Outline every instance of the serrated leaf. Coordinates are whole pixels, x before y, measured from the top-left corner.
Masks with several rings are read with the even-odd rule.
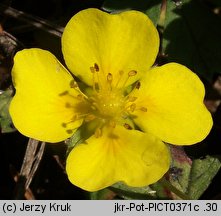
[[[221,163],[219,159],[215,157],[210,156],[206,156],[206,158],[202,159],[198,159],[193,161],[192,165],[191,170],[189,181],[188,194],[192,199],[196,199],[200,198],[200,197],[210,184],[212,180],[219,170],[221,166]]]
[[[11,118],[8,110],[9,108],[9,104],[12,98],[12,90],[8,89],[0,95],[0,124],[1,132],[4,133],[12,132],[16,130],[14,127],[13,127]]]
[[[196,159],[191,161],[189,157],[185,154],[184,150],[180,147],[171,147],[171,153],[173,160],[172,165],[169,171],[169,180],[172,185],[192,199],[199,199],[200,197],[210,184],[212,180],[219,170],[221,166],[221,162],[218,158],[210,156],[206,156],[206,158],[202,159]],[[179,198],[174,194],[171,195],[175,199]]]
[[[221,25],[221,17],[217,16],[210,11],[202,1],[198,1],[184,0],[182,2],[183,4],[178,5],[173,2],[175,1],[167,0],[167,9],[163,37],[163,44],[162,42],[163,53],[168,57],[169,61],[174,61],[185,65],[206,79],[211,81],[215,73],[220,73],[221,69],[221,45],[220,41],[221,35],[221,29],[217,27]]]

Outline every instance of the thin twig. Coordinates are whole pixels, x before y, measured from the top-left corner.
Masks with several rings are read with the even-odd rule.
[[[15,195],[15,199],[23,199],[24,195],[26,191],[29,187],[31,182],[38,167],[42,158],[43,152],[44,152],[45,144],[46,143],[42,142],[32,139],[29,139],[29,141],[26,150],[23,162],[19,176],[16,189]],[[40,146],[39,148],[39,144],[40,142]]]
[[[34,161],[33,166],[27,178],[26,184],[25,185],[25,189],[28,189],[32,180],[37,169],[39,165],[43,155],[45,146],[45,142],[42,142]]]
[[[39,141],[33,139],[29,139],[29,140],[26,150],[22,166],[20,171],[20,175],[23,176],[27,177],[29,174],[32,168],[34,160],[35,160],[35,156],[39,142]]]

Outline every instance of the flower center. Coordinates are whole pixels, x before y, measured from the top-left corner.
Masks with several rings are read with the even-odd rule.
[[[108,90],[104,90],[97,93],[95,95],[93,100],[92,98],[92,106],[96,108],[95,115],[96,115],[101,118],[112,119],[120,117],[121,114],[124,107],[125,100],[123,95],[122,93],[118,91]]]
[[[98,127],[95,132],[95,134],[97,137],[101,136],[101,130],[104,125],[108,125],[114,128],[118,124],[123,125],[127,129],[132,129],[130,124],[132,121],[129,117],[131,113],[138,109],[144,112],[148,111],[145,107],[141,107],[137,106],[136,102],[137,98],[130,93],[137,90],[140,88],[140,82],[137,82],[130,92],[126,94],[126,83],[130,77],[136,76],[137,73],[134,69],[128,72],[127,76],[123,76],[124,74],[121,70],[117,79],[110,73],[104,75],[104,73],[100,72],[99,66],[95,63],[93,67],[90,67],[91,72],[93,77],[93,92],[88,96],[82,93],[77,84],[74,80],[70,84],[70,86],[79,92],[78,98],[80,103],[84,104],[85,110],[79,110],[79,114],[74,115],[70,123],[79,119],[83,118],[85,122],[88,122],[97,119],[100,123]],[[68,123],[62,123],[63,127],[67,128]],[[128,118],[129,120],[130,123],[128,125]],[[121,83],[120,88],[119,85],[120,81]]]
[[[99,66],[95,63],[93,67],[90,67],[91,72],[93,77],[93,94],[90,99],[92,108],[94,111],[94,115],[98,118],[102,119],[105,123],[109,122],[113,123],[113,122],[117,123],[129,115],[128,111],[129,111],[127,106],[129,101],[131,103],[131,98],[127,95],[125,95],[125,87],[127,82],[129,78],[136,75],[138,73],[134,70],[128,71],[128,76],[122,76],[124,75],[122,71],[119,72],[119,77],[116,79],[111,73],[105,74],[100,71]],[[120,80],[122,84],[119,88]]]

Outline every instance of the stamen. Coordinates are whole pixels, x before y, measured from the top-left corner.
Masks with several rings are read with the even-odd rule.
[[[101,87],[101,84],[99,74],[99,70],[95,71],[98,73],[96,73],[97,77],[97,91],[99,91]],[[96,89],[96,88],[95,87],[95,89]]]
[[[95,130],[95,134],[94,134],[96,138],[98,138],[102,136],[102,133],[101,128],[98,128]]]
[[[98,74],[99,70],[99,67],[97,63],[94,63],[94,66],[90,67],[90,70],[93,75],[93,90],[98,92],[100,90],[101,86],[100,78],[99,77],[99,72]],[[96,72],[98,73],[95,73]]]
[[[132,130],[132,128],[129,124],[125,123],[124,126],[126,129],[131,130]]]
[[[136,108],[136,104],[134,103],[133,102],[130,106],[130,111],[133,112],[134,112],[134,111]]]
[[[85,113],[87,114],[77,114],[72,117],[69,122],[63,122],[61,125],[62,127],[67,128],[68,125],[80,119],[84,118],[85,121],[88,122],[93,120],[97,117],[95,116],[94,115],[90,113]]]
[[[70,85],[71,88],[78,88],[78,85],[76,81],[75,80],[71,80]]]
[[[69,103],[67,102],[65,105],[66,108],[69,108],[74,107]]]
[[[115,86],[116,89],[124,73],[124,71],[120,70],[119,73],[120,76]]]
[[[73,132],[73,130],[71,129],[69,129],[65,131],[69,134],[72,134]]]
[[[112,85],[111,84],[113,79],[113,75],[110,73],[108,73],[107,77],[107,81],[109,85],[110,90],[112,90]]]
[[[98,72],[99,71],[99,67],[97,63],[95,63],[94,66],[95,71]]]
[[[62,127],[66,128],[67,126],[67,124],[66,123],[62,123]]]
[[[95,85],[95,78],[94,74],[95,72],[95,68],[94,67],[90,67],[90,70],[93,75],[92,74],[93,84],[93,90],[95,91],[96,86]]]
[[[133,70],[132,70],[128,72],[128,76],[124,82],[123,86],[122,87],[124,88],[126,84],[130,77],[137,75],[137,71]]]
[[[113,78],[113,75],[110,73],[108,73],[107,77],[107,81],[110,82],[112,82]]]
[[[140,89],[141,85],[140,81],[139,83],[138,81],[135,86],[136,89]]]
[[[85,97],[81,94],[78,94],[77,97],[80,101],[81,100]]]
[[[75,80],[71,80],[70,85],[70,87],[75,89],[75,90],[79,92],[80,95],[82,95],[82,98],[88,99],[88,97],[83,93],[81,91],[76,81]],[[80,99],[79,96],[79,94],[77,97],[70,94],[68,95],[74,98]],[[63,94],[64,96],[64,92],[66,95],[68,92],[66,94],[64,91]]]
[[[136,72],[138,71],[132,70],[128,72],[128,75],[129,77],[134,76],[138,73]]]
[[[138,97],[130,96],[128,98],[129,103],[130,102],[134,102],[137,98]]]
[[[64,96],[70,93],[67,91],[65,91],[61,93],[60,92],[59,96]]]
[[[145,107],[141,107],[140,110],[144,112],[147,112],[147,108]]]
[[[63,97],[64,96],[68,96],[75,99],[82,100],[83,100],[85,96],[84,95],[80,90],[77,89],[75,89],[81,93],[76,96],[73,95],[68,92],[70,91],[65,91],[59,94],[59,96]],[[65,105],[66,108],[69,108],[74,107],[69,103],[67,102]],[[87,99],[86,97],[85,99]]]

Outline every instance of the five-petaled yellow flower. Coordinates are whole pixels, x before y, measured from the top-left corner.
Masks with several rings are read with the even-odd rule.
[[[96,9],[87,9],[78,13],[70,20],[65,29],[62,38],[62,49],[66,65],[70,71],[90,88],[86,91],[78,86],[72,75],[59,62],[54,55],[47,51],[35,48],[22,50],[15,55],[12,73],[16,93],[10,104],[10,113],[15,126],[22,134],[39,140],[53,143],[65,140],[73,135],[78,127],[87,122],[93,122],[96,126],[92,135],[85,142],[75,146],[68,156],[66,169],[70,182],[88,191],[95,191],[111,185],[116,182],[121,181],[131,186],[144,186],[155,182],[161,178],[169,168],[170,156],[165,142],[177,145],[188,145],[196,143],[205,138],[211,129],[212,123],[211,115],[204,106],[203,101],[205,91],[203,85],[197,76],[186,67],[176,63],[171,63],[158,67],[152,67],[157,55],[159,46],[159,38],[157,30],[146,15],[137,11],[129,11],[111,15]]]

